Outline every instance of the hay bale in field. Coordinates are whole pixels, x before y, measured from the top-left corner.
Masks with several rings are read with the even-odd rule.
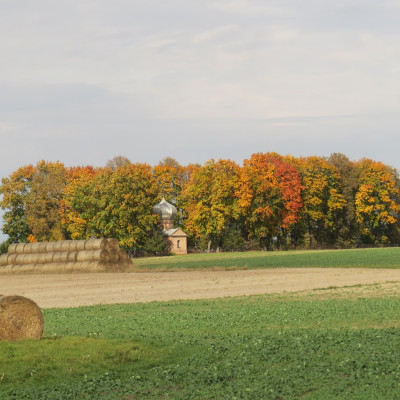
[[[119,251],[115,249],[110,249],[108,250],[109,254],[109,259],[110,263],[118,263],[119,261]]]
[[[46,253],[53,252],[54,252],[54,247],[56,242],[47,242],[46,245]]]
[[[72,241],[68,240],[63,240],[65,241],[62,241],[61,246],[61,250],[59,251],[63,252],[67,252],[70,251],[70,242]]]
[[[14,254],[15,252],[16,246],[19,244],[17,243],[13,243],[9,245],[8,250],[8,254]]]
[[[78,262],[89,261],[96,261],[109,262],[110,259],[108,250],[102,249],[100,250],[89,250],[81,251],[77,253],[77,260]]]
[[[76,251],[81,251],[85,250],[86,240],[78,240],[76,244]]]
[[[53,252],[60,252],[61,250],[61,248],[63,241],[57,241],[55,242],[54,243]]]
[[[12,264],[10,265],[16,264],[17,253],[13,253],[8,255],[7,264]]]
[[[15,247],[15,253],[19,254],[23,254],[24,252],[24,250],[26,243],[18,243]]]
[[[0,257],[0,266],[4,266],[7,265],[8,261],[8,254],[2,254]]]
[[[132,264],[124,251],[120,249],[116,239],[102,239],[76,240],[68,240],[53,242],[29,243],[21,243],[10,245],[8,254],[0,257],[0,271],[4,272],[13,270],[22,272],[39,270],[42,271],[60,272],[64,270],[69,271],[85,271],[89,272],[100,271],[121,271]]]
[[[37,252],[41,253],[45,253],[47,251],[46,249],[48,242],[40,242],[39,245],[39,251]]]
[[[41,243],[39,242],[35,242],[37,243],[32,243],[30,247],[30,251],[33,255],[34,254],[40,253],[41,247],[40,248]],[[26,250],[25,248],[24,250]]]
[[[44,320],[42,312],[35,302],[25,297],[13,295],[15,296],[0,296],[0,340],[5,340],[12,341],[24,339],[36,339],[38,340],[42,338],[44,326]]]
[[[68,254],[68,259],[65,261],[70,262],[75,262],[77,261],[77,257],[78,253],[77,251],[70,251]]]
[[[105,239],[107,240],[108,248],[110,249],[119,250],[119,244],[117,239],[113,238],[107,238],[109,239]]]
[[[52,262],[68,262],[68,258],[70,253],[68,251],[66,252],[55,252],[53,255]]]
[[[53,261],[53,257],[55,253],[56,252],[48,252],[44,253],[44,261],[42,262],[47,263],[51,263]]]
[[[85,250],[98,250],[107,249],[108,245],[108,243],[107,239],[102,239],[104,238],[100,239],[91,239],[87,240],[85,246]]]

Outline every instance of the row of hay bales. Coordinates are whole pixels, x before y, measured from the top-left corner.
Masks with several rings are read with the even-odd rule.
[[[90,239],[88,240],[67,240],[52,242],[24,243],[19,243],[11,244],[8,249],[8,253],[0,256],[0,269],[6,272],[13,271],[38,271],[73,272],[116,271],[120,271],[132,265],[124,250],[120,250],[117,239]]]

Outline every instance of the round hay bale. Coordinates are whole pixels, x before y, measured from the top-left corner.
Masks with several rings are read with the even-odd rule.
[[[109,254],[109,259],[110,263],[118,263],[119,259],[119,251],[118,251],[114,249],[110,249],[108,250]]]
[[[39,263],[43,264],[44,263],[46,262],[46,254],[48,253],[39,253],[38,262]]]
[[[74,267],[76,263],[74,262],[67,262],[64,264],[64,268],[63,270],[64,272],[68,272],[73,271]]]
[[[9,245],[8,248],[8,254],[14,254],[16,251],[15,252],[16,246],[19,244],[17,243],[13,243]]]
[[[81,251],[77,253],[77,260],[78,262],[91,261],[98,261],[109,262],[109,253],[107,250],[103,249],[101,250],[89,250]]]
[[[13,295],[15,296],[0,296],[0,340],[4,340],[13,341],[23,339],[41,339],[42,337],[44,326],[44,320],[42,312],[35,302],[25,297]]]
[[[32,243],[25,243],[25,245],[23,249],[23,253],[26,254],[32,253],[31,252]]]
[[[73,251],[77,251],[77,245],[78,241],[76,240],[71,240],[69,244],[69,246],[68,251],[73,252]]]
[[[113,238],[109,238],[107,239],[106,239],[108,244],[108,248],[111,249],[119,250],[119,244],[117,239]]]
[[[37,243],[32,243],[30,247],[30,251],[32,254],[36,254],[40,252],[40,247],[41,243],[39,242],[35,242]]]
[[[107,271],[109,264],[110,263],[98,261],[89,261],[87,265],[85,270],[92,272],[102,272]]]
[[[68,261],[68,258],[69,252],[55,252],[53,256],[53,257],[52,261],[55,262],[64,262],[64,263]]]
[[[119,260],[127,260],[128,258],[127,254],[125,250],[120,249],[119,252]]]
[[[85,250],[86,240],[80,240],[76,241],[76,251],[81,251]]]
[[[68,259],[66,261],[70,263],[71,261],[72,263],[77,261],[77,257],[78,253],[77,251],[72,251],[68,253]]]
[[[49,253],[44,253],[44,263],[51,263],[53,261],[53,257],[55,253],[53,252],[47,252]]]
[[[43,264],[42,268],[41,266],[41,271],[48,272],[59,272],[63,271],[63,270],[65,263],[61,262],[51,262],[49,263]]]
[[[63,262],[64,263],[69,261],[69,256],[70,252],[68,251],[67,252],[63,252],[59,253],[61,254],[60,258],[60,262]]]
[[[16,262],[17,254],[15,253],[8,255],[7,264],[16,264]]]
[[[17,263],[20,264],[26,264],[37,263],[39,259],[39,254],[35,254],[29,253],[31,254],[27,254],[17,255],[16,260]]]
[[[26,254],[18,254],[17,252],[15,259],[15,264],[22,264],[24,263],[25,255]]]
[[[55,242],[48,242],[46,243],[46,247],[45,251],[46,253],[53,252],[54,252],[54,248]]]
[[[15,247],[15,253],[19,254],[23,254],[24,252],[24,248],[26,244],[27,243],[18,243]]]
[[[61,251],[62,242],[64,241],[57,241],[55,242],[54,243],[53,252],[57,252]]]
[[[46,249],[48,242],[40,242],[39,245],[39,251],[37,252],[41,253],[45,253],[47,251]]]
[[[91,239],[87,240],[85,246],[85,250],[96,250],[107,249],[108,245],[108,243],[107,239],[101,238],[103,239]]]
[[[4,266],[8,264],[8,254],[2,254],[0,257],[0,266]]]
[[[62,240],[61,247],[61,251],[64,252],[68,252],[70,247],[70,242],[72,241],[68,240],[64,240],[63,242]]]
[[[36,264],[18,264],[13,266],[13,270],[19,273],[22,272],[32,272],[36,270],[36,267],[35,269]]]

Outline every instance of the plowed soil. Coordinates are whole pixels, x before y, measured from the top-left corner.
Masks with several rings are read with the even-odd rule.
[[[132,273],[53,274],[27,275],[0,275],[0,294],[25,296],[33,300],[42,308],[52,308],[75,307],[89,305],[161,301],[189,299],[199,299],[260,294],[307,291],[334,287],[345,288],[348,292],[351,286],[360,285],[382,284],[388,289],[397,291],[400,286],[400,270],[370,269],[309,268],[283,269],[269,269],[225,271],[148,272]],[[354,292],[359,292],[359,288],[355,287]]]

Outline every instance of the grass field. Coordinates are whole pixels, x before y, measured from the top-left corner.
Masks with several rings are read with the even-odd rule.
[[[45,338],[39,342],[26,341],[14,343],[0,342],[0,399],[126,399],[376,399],[398,399],[400,391],[400,294],[380,295],[379,285],[374,285],[368,289],[376,291],[375,297],[356,297],[349,287],[345,293],[340,289],[319,290],[309,294],[271,295],[224,299],[102,306],[45,310]]]
[[[372,268],[400,268],[400,248],[377,248],[373,249],[337,250],[301,251],[247,252],[200,254],[191,254],[180,256],[160,257],[137,259],[133,260],[135,270],[162,270],[219,269],[243,269],[266,268],[276,268],[287,267],[291,268],[302,267],[349,267]]]

